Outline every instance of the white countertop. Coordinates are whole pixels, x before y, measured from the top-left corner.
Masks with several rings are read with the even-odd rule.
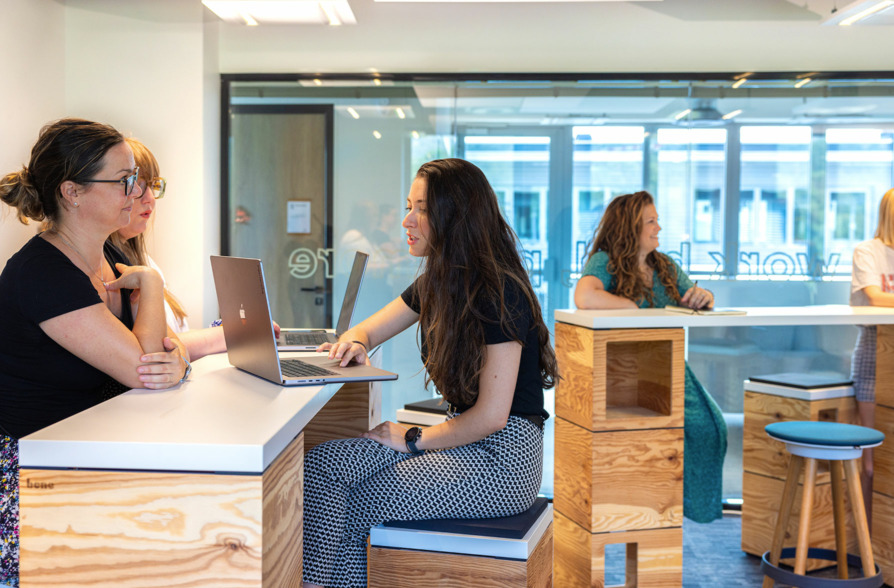
[[[734,307],[747,313],[743,315],[688,315],[658,309],[588,310],[555,310],[555,321],[595,329],[640,328],[721,327],[746,326],[838,325],[867,325],[894,324],[894,308],[868,307],[852,307],[848,305],[818,305],[798,307]]]
[[[217,354],[194,361],[192,375],[186,383],[170,389],[158,391],[134,389],[23,438],[19,442],[19,465],[23,468],[83,468],[176,471],[208,471],[226,473],[262,473],[342,385],[283,387],[231,367],[225,354]]]

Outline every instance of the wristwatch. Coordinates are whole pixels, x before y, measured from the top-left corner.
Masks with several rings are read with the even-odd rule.
[[[422,429],[419,427],[412,427],[406,431],[405,438],[406,446],[411,453],[416,455],[424,453],[424,450],[421,450],[416,447],[416,442],[418,442],[422,435]]]
[[[186,365],[185,373],[178,383],[181,384],[185,382],[191,373],[192,368],[190,362],[186,358],[181,356],[181,357]]]

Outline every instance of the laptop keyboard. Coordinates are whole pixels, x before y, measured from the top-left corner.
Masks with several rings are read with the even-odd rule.
[[[285,332],[284,335],[285,343],[288,345],[317,345],[331,341],[330,335],[326,333],[295,333]]]
[[[287,378],[296,378],[312,376],[321,376],[338,375],[337,373],[321,367],[296,359],[285,359],[280,361],[283,376]]]

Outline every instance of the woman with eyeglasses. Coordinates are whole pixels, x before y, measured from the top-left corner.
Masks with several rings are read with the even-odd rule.
[[[44,228],[8,260],[0,276],[0,408],[0,537],[0,580],[17,585],[17,475],[16,440],[101,402],[123,387],[161,389],[176,385],[186,374],[187,364],[168,335],[164,317],[164,286],[158,272],[146,266],[126,266],[126,257],[105,243],[111,234],[129,223],[135,200],[142,195],[132,151],[118,131],[107,125],[79,119],[63,119],[44,126],[34,146],[27,166],[0,179],[0,200],[17,210],[19,220],[44,222]],[[129,297],[139,291],[139,307],[132,313]]]
[[[135,198],[129,224],[112,234],[110,238],[111,243],[125,254],[131,264],[153,267],[163,277],[162,271],[149,254],[146,244],[145,235],[155,211],[157,201],[164,196],[166,188],[166,180],[160,176],[160,167],[155,156],[142,142],[132,137],[125,140],[133,152],[135,162],[140,171],[139,185],[142,191],[141,196]],[[209,354],[225,352],[227,347],[221,326],[190,330],[185,309],[165,285],[164,296],[165,316],[169,327],[186,347],[190,360],[193,361]]]

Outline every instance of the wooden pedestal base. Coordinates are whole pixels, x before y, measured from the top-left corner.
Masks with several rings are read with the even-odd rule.
[[[553,525],[549,525],[528,560],[501,559],[490,557],[479,557],[459,554],[376,547],[368,547],[368,588],[417,588],[421,586],[443,586],[453,588],[550,588],[553,584]]]
[[[229,475],[77,470],[20,470],[20,507],[21,587],[54,586],[103,588],[210,587],[245,587],[278,588],[300,585],[302,568],[303,438],[300,434],[262,475]]]
[[[627,563],[625,588],[679,588],[682,584],[683,547],[682,540],[682,528],[674,528],[606,533],[590,533],[559,512],[554,512],[554,523],[556,530],[555,564],[555,585],[564,588],[605,588],[605,546],[611,544],[627,544]]]

